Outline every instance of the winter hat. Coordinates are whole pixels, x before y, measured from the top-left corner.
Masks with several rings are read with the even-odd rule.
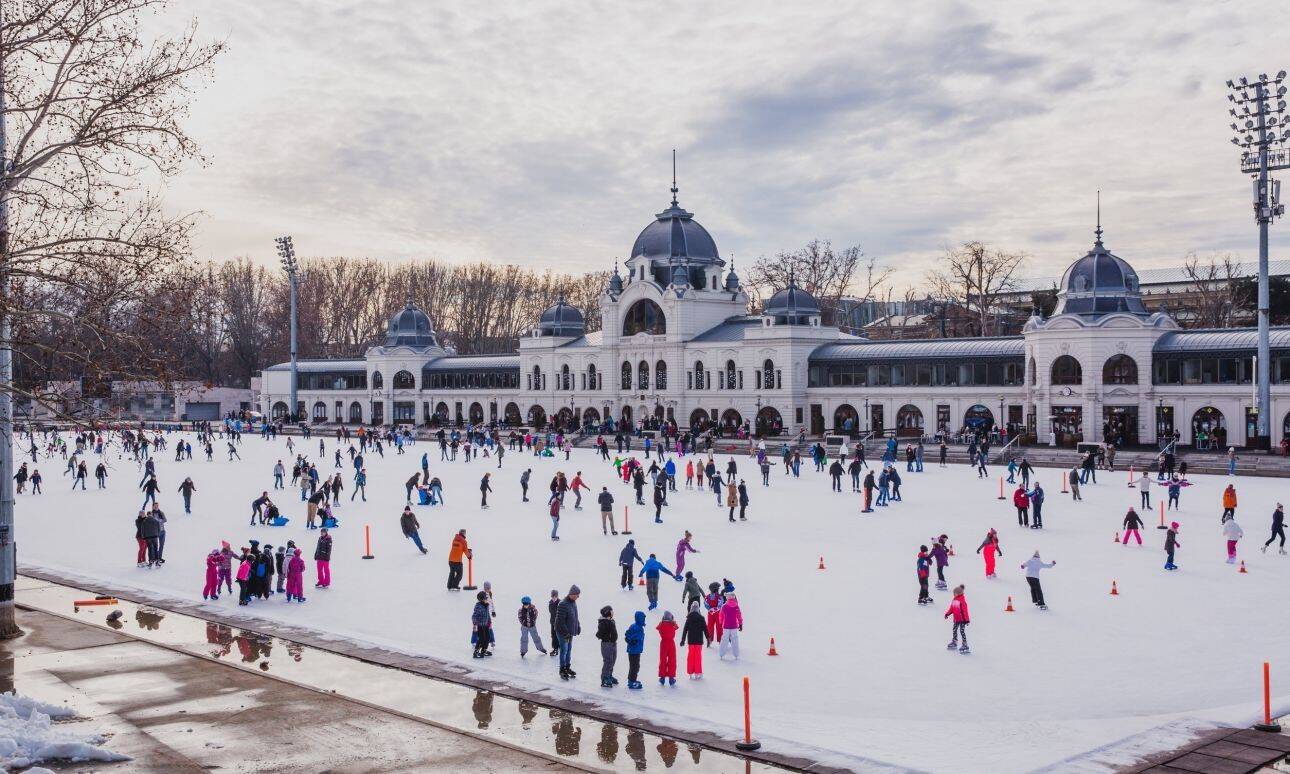
[[[572,584],[567,595],[571,596],[578,595],[580,594],[580,588],[576,584]]]
[[[221,541],[221,547],[226,549],[231,548],[230,544],[226,541]]]
[[[1171,523],[1171,529],[1175,530],[1175,531],[1179,529],[1179,523],[1175,521]]]
[[[295,548],[293,551],[294,555],[298,557],[299,556],[300,556],[302,552],[299,548]]]
[[[491,591],[492,586],[490,581],[483,581],[482,588],[486,591]]]
[[[1040,557],[1040,551],[1036,549],[1033,554],[1033,557],[1038,558]]]
[[[716,582],[711,582],[708,587],[711,592],[715,593],[719,591],[720,585]]]
[[[603,617],[609,617],[613,612],[611,606],[606,605],[600,609],[600,615]]]
[[[521,600],[521,605],[527,605],[531,604],[532,599],[528,596],[524,596]]]
[[[664,611],[662,618],[663,621],[674,621],[673,614],[669,611]]]
[[[253,540],[249,540],[249,543],[252,548],[258,550],[259,542],[260,541],[256,540],[252,539]]]
[[[554,598],[559,596],[559,593],[557,589],[553,589],[550,591],[550,595],[553,599]]]
[[[486,601],[487,597],[487,592],[481,590],[477,594],[477,599],[481,602]]]

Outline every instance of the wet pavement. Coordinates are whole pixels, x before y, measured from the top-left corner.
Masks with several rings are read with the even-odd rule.
[[[52,647],[55,655],[70,660],[50,673],[77,691],[98,690],[102,707],[144,730],[165,748],[142,755],[110,745],[143,761],[157,757],[162,771],[188,770],[169,761],[167,750],[210,768],[212,759],[230,759],[214,767],[258,771],[256,746],[265,746],[282,765],[270,767],[281,771],[536,770],[751,772],[780,771],[780,767],[625,725],[593,719],[559,708],[363,660],[240,627],[122,600],[115,606],[74,609],[73,600],[95,596],[90,592],[29,577],[18,578],[18,605],[84,624],[71,631],[47,624],[3,650],[5,659],[20,666],[33,656],[19,654],[55,637],[68,641]],[[197,725],[188,737],[213,741],[223,747],[196,750],[153,732],[152,719],[163,718],[165,728]],[[116,650],[145,652],[148,657],[136,665],[128,654],[109,657]],[[314,759],[295,761],[295,753],[313,754]],[[114,609],[123,613],[116,621],[107,618]]]

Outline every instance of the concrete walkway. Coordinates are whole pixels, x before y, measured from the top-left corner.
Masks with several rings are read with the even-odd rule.
[[[577,770],[543,757],[458,734],[399,715],[144,642],[124,635],[33,610],[18,610],[19,623],[26,635],[0,645],[0,690],[11,690],[54,704],[67,704],[85,718],[66,728],[109,735],[106,748],[135,758],[129,763],[93,765],[95,771],[165,772],[244,771],[307,772],[386,772],[433,771],[512,772]],[[85,763],[48,766],[59,771],[85,771]]]

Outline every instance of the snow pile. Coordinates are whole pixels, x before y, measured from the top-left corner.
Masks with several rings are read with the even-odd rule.
[[[99,748],[107,739],[99,734],[83,734],[54,728],[51,718],[68,719],[76,714],[68,708],[51,705],[9,692],[0,695],[0,766],[7,769],[28,767],[43,761],[56,760],[113,762],[130,760],[129,757]]]

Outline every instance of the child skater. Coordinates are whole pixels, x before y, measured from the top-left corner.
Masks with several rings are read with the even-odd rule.
[[[947,646],[947,650],[953,650],[957,648],[962,655],[970,653],[966,632],[966,628],[970,622],[968,607],[964,594],[965,586],[961,584],[953,588],[953,598],[943,617],[952,619],[952,638]],[[962,634],[962,645],[959,647],[959,639]]]

